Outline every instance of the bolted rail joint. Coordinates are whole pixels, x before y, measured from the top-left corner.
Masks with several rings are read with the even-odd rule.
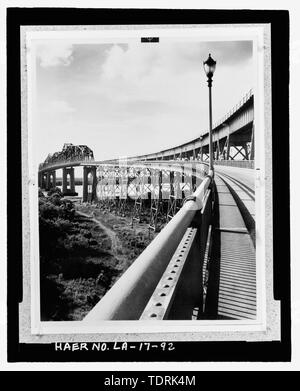
[[[177,213],[134,262],[83,320],[83,322],[96,323],[105,320],[136,320],[140,318],[149,300],[187,230],[191,225],[197,212],[203,207],[211,188],[213,173],[209,172],[200,185],[193,194],[193,197],[188,200]]]

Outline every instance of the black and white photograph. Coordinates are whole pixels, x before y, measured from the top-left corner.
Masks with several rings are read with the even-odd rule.
[[[23,270],[24,276],[24,299],[20,307],[23,339],[62,334],[136,333],[163,334],[192,333],[197,340],[266,340],[279,338],[280,304],[273,296],[270,202],[272,195],[270,81],[270,30],[268,25],[153,26],[26,26],[21,29],[22,110],[22,136],[24,175],[24,215],[28,222]]]

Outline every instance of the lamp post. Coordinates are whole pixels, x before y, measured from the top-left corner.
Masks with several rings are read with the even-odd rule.
[[[212,83],[212,79],[216,66],[216,61],[212,59],[211,55],[210,53],[208,59],[204,62],[203,63],[204,69],[208,79],[207,80],[209,91],[209,169],[213,171],[213,151],[212,130],[212,98],[211,91]]]

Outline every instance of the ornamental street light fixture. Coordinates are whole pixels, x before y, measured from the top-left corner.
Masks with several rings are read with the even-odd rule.
[[[213,171],[213,151],[212,130],[212,98],[211,93],[212,79],[216,66],[216,61],[211,57],[210,53],[208,58],[204,63],[203,61],[204,70],[206,74],[208,79],[207,80],[209,91],[209,169]]]

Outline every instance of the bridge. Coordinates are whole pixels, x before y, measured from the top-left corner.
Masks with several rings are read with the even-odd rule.
[[[139,224],[143,209],[147,206],[150,211],[149,230],[158,232],[150,244],[124,273],[84,319],[83,322],[96,322],[104,320],[218,319],[255,320],[257,315],[256,299],[255,216],[254,159],[254,98],[251,90],[235,107],[213,126],[213,147],[214,169],[209,171],[209,134],[205,130],[199,138],[163,151],[121,159],[95,161],[91,151],[64,159],[51,159],[39,165],[39,187],[48,190],[56,185],[56,170],[63,169],[62,186],[64,195],[75,194],[74,166],[79,166],[83,168],[82,183],[82,201],[114,205],[114,210],[122,215],[128,202],[132,202],[132,224]]]

